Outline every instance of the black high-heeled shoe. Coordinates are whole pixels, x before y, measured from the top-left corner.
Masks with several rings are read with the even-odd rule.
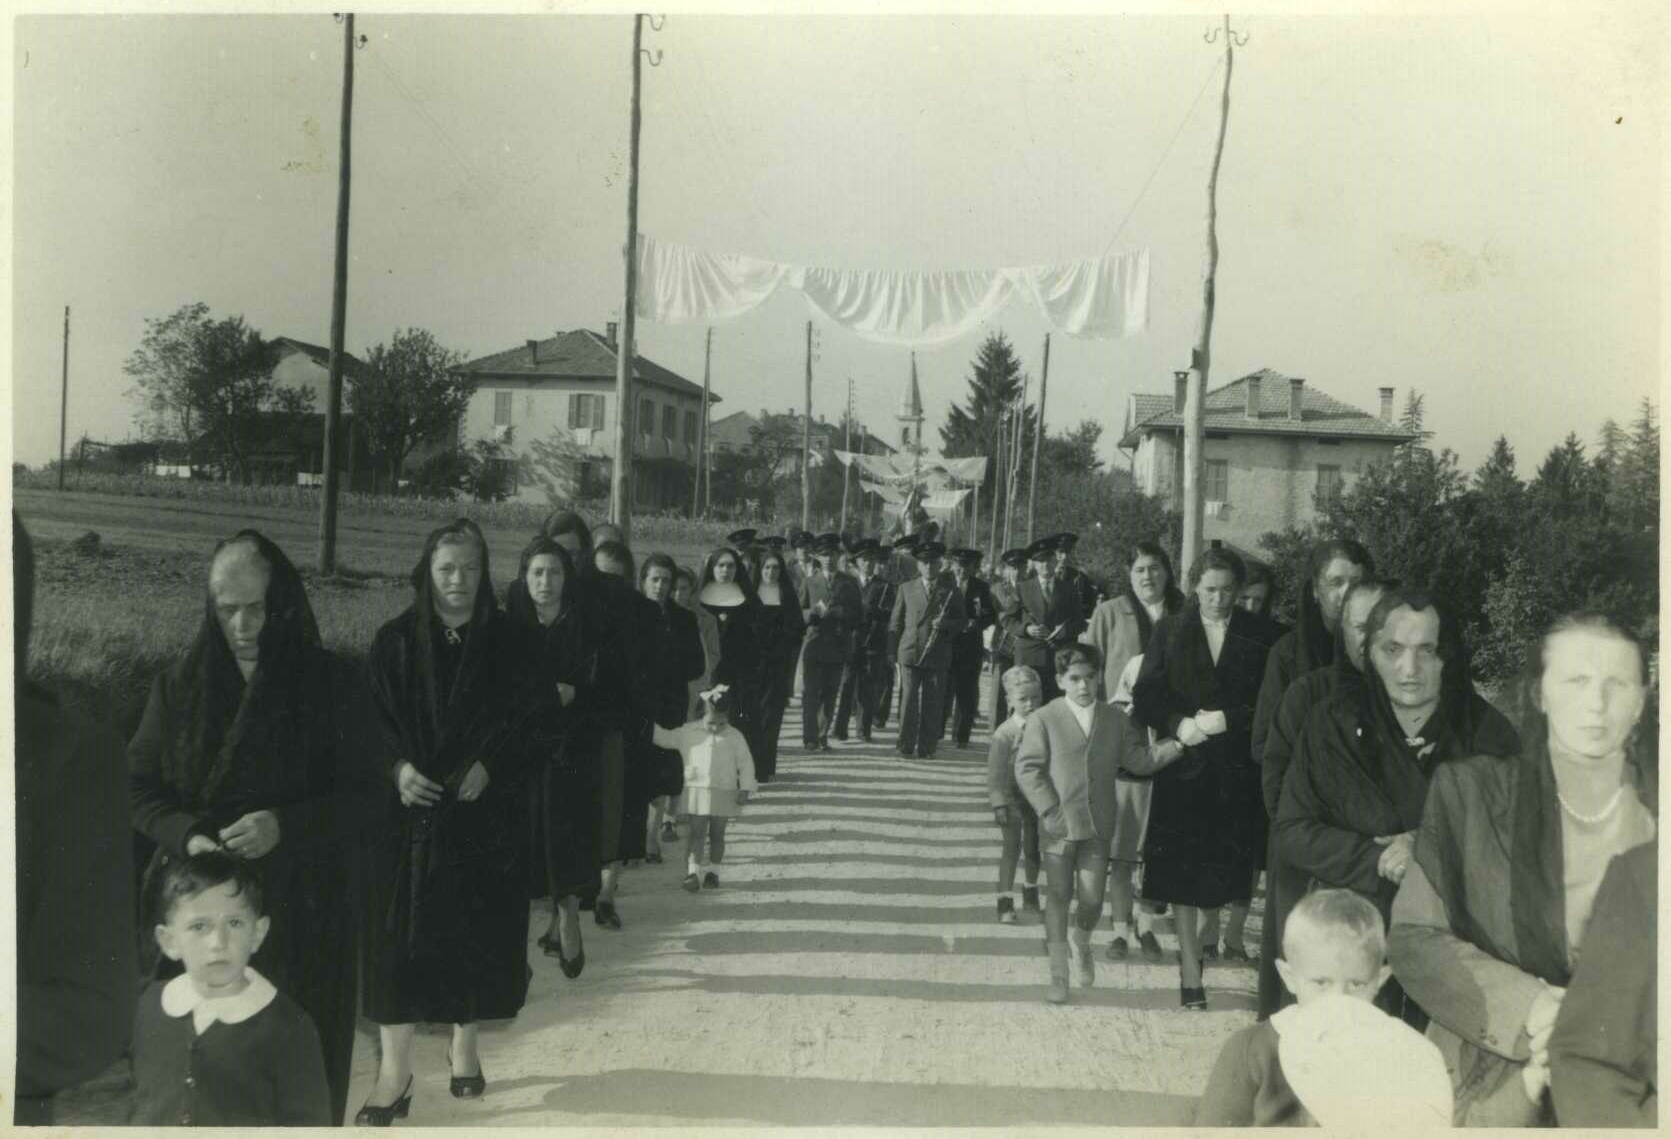
[[[392,1125],[395,1118],[408,1118],[412,1097],[413,1077],[410,1076],[403,1095],[392,1104],[384,1106],[375,1106],[368,1103],[360,1109],[355,1118],[355,1126],[372,1126],[387,1127]]]
[[[618,930],[622,929],[622,921],[612,902],[599,900],[594,905],[594,916],[596,924],[602,927]]]
[[[478,1058],[478,1072],[470,1076],[451,1076],[449,1086],[450,1093],[454,1098],[465,1099],[480,1098],[485,1092],[486,1083],[485,1076]],[[451,1068],[450,1048],[448,1054],[449,1072]]]
[[[564,955],[560,937],[553,937],[543,934],[537,941],[545,955],[556,959],[565,978],[576,979],[583,971],[586,959],[583,943],[575,956],[571,958]],[[581,935],[577,927],[577,939]]]

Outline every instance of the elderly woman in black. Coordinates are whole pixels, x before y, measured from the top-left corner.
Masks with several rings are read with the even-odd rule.
[[[1638,730],[1646,699],[1645,653],[1637,640],[1604,615],[1577,612],[1555,622],[1531,654],[1522,747],[1513,759],[1477,755],[1443,764],[1434,773],[1416,841],[1392,909],[1388,959],[1406,992],[1432,1016],[1427,1033],[1445,1057],[1456,1091],[1456,1123],[1477,1126],[1533,1126],[1553,1123],[1547,1094],[1551,1039],[1580,953],[1590,935],[1590,914],[1607,869],[1616,857],[1656,837],[1657,773]],[[1635,1028],[1621,1023],[1618,1034],[1628,1038]]]
[[[552,919],[538,943],[547,956],[556,957],[566,977],[577,978],[586,963],[578,912],[580,898],[595,895],[600,885],[599,828],[601,815],[599,773],[597,769],[598,727],[593,713],[597,649],[588,638],[574,562],[567,548],[541,533],[522,552],[518,577],[507,590],[506,613],[526,636],[529,673],[540,677],[533,692],[539,711],[532,723],[532,733],[539,740],[541,755],[533,764],[530,802],[534,853],[539,862],[540,895],[552,898]]]
[[[1275,845],[1283,862],[1322,886],[1351,888],[1375,903],[1386,918],[1408,863],[1434,771],[1446,761],[1471,756],[1508,756],[1517,752],[1519,741],[1509,722],[1475,691],[1469,677],[1468,656],[1460,631],[1431,595],[1414,587],[1386,590],[1370,612],[1364,632],[1364,670],[1361,683],[1341,686],[1307,717],[1283,782],[1275,822]],[[1410,1005],[1396,982],[1383,987],[1376,1003],[1420,1029],[1426,1022],[1421,1010]]]
[[[141,724],[128,748],[134,828],[157,844],[148,884],[165,861],[216,849],[253,862],[260,868],[272,929],[251,964],[311,1015],[320,1036],[335,1118],[344,1117],[356,1016],[349,850],[355,790],[365,791],[369,782],[356,768],[362,755],[363,687],[344,663],[324,649],[298,571],[277,546],[256,531],[246,530],[218,546],[209,567],[206,606],[197,637],[184,658],[157,677]],[[178,969],[164,960],[158,969]]]
[[[383,1126],[407,1114],[412,1096],[411,1046],[416,1022],[452,1024],[450,1093],[462,1099],[482,1095],[486,1083],[477,1049],[477,1022],[515,1017],[524,1003],[530,974],[527,959],[527,771],[537,752],[527,723],[537,706],[520,634],[496,606],[483,536],[473,522],[462,518],[431,533],[413,573],[414,604],[378,631],[367,662],[381,736],[379,755],[391,785],[377,830],[368,844],[367,898],[363,910],[362,1012],[379,1026],[381,1057],[377,1080],[356,1122]]]
[[[1155,775],[1144,849],[1143,899],[1173,906],[1180,945],[1180,995],[1183,1008],[1205,1009],[1199,912],[1234,903],[1246,906],[1265,850],[1266,823],[1257,768],[1251,760],[1249,737],[1255,699],[1275,632],[1269,622],[1235,606],[1244,573],[1242,561],[1232,552],[1214,547],[1201,553],[1190,573],[1190,599],[1181,613],[1164,615],[1154,626],[1133,691],[1133,712],[1138,721],[1156,732],[1161,747],[1172,739],[1183,745],[1186,754]]]

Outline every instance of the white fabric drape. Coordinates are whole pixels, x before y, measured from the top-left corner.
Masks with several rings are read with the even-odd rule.
[[[795,287],[825,316],[868,340],[925,347],[959,338],[997,315],[1019,295],[1031,299],[1053,331],[1084,338],[1117,338],[1144,331],[1148,324],[1149,258],[1148,250],[1057,265],[958,271],[856,270],[797,266],[736,254],[718,254],[639,235],[636,312],[646,319],[664,323],[721,320],[739,316],[762,303],[780,287]]]
[[[920,483],[932,488],[937,485],[968,488],[980,485],[985,481],[989,458],[978,456],[947,459],[924,456],[920,461],[912,456],[865,455],[836,449],[832,452],[838,460],[858,472],[863,483],[874,483],[904,488]]]

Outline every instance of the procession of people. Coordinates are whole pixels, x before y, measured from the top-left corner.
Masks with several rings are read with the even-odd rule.
[[[997,556],[945,546],[932,522],[893,537],[736,530],[695,569],[564,509],[548,517],[505,582],[495,582],[482,530],[462,517],[429,533],[411,571],[412,604],[377,632],[361,669],[323,647],[300,573],[273,541],[247,529],[218,545],[205,566],[203,619],[188,653],[158,676],[128,756],[129,823],[155,849],[136,891],[126,858],[106,859],[106,904],[134,906],[140,935],[120,950],[128,978],[100,980],[97,1003],[22,1005],[19,1088],[46,1103],[72,1033],[108,1052],[111,1014],[129,1019],[142,1122],[236,1125],[421,1122],[411,1047],[418,1024],[450,1025],[448,1089],[458,1099],[486,1095],[494,1077],[478,1043],[480,1022],[515,1019],[529,998],[531,899],[549,899],[549,922],[531,943],[571,980],[586,969],[584,912],[605,932],[634,920],[617,895],[623,871],[686,832],[684,890],[721,890],[727,826],[779,772],[779,732],[798,689],[804,754],[833,753],[896,722],[899,759],[965,761],[984,721],[1000,922],[1042,924],[1041,998],[1058,1005],[1096,983],[1096,958],[1167,960],[1156,930],[1175,933],[1179,1009],[1207,1010],[1224,966],[1258,967],[1259,1021],[1226,1045],[1201,1104],[1203,1124],[1288,1124],[1340,1120],[1323,1076],[1338,1059],[1294,1043],[1309,1032],[1362,1063],[1449,1074],[1406,1093],[1458,1124],[1541,1125],[1655,1118],[1651,905],[1657,778],[1654,745],[1637,730],[1650,701],[1647,649],[1603,614],[1569,613],[1536,641],[1520,731],[1472,686],[1466,635],[1436,591],[1378,578],[1364,546],[1345,538],[1320,543],[1298,573],[1298,624],[1285,630],[1233,550],[1209,547],[1178,578],[1159,534],[1134,542],[1107,594],[1075,562],[1076,535],[1056,534]],[[352,1115],[346,1097],[357,1015],[377,1026],[377,1077]],[[32,691],[20,690],[20,762],[68,732]],[[63,858],[20,813],[21,883]],[[43,953],[30,932],[53,899],[19,916],[25,989]],[[1621,1002],[1593,960],[1638,986]],[[1263,880],[1262,938],[1245,933]]]

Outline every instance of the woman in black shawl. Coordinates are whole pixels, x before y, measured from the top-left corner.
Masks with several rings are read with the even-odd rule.
[[[362,981],[363,1013],[380,1027],[381,1060],[376,1084],[356,1122],[381,1125],[406,1114],[411,1099],[411,1045],[415,1022],[451,1023],[451,1094],[461,1098],[480,1096],[485,1088],[475,1031],[480,1020],[513,1018],[523,1006],[529,982],[526,814],[527,771],[535,750],[526,727],[535,701],[518,633],[495,605],[485,542],[475,523],[462,518],[431,533],[413,573],[414,605],[377,632],[368,661],[372,695],[382,733],[380,757],[390,782],[381,824],[369,842]]]
[[[245,530],[215,548],[203,616],[196,639],[184,658],[157,677],[141,724],[128,747],[133,827],[158,845],[146,883],[153,887],[166,861],[219,848],[258,865],[272,926],[252,965],[310,1014],[319,1032],[335,1118],[345,1114],[355,1020],[355,968],[349,847],[354,794],[367,791],[368,782],[356,767],[363,753],[361,687],[347,666],[324,650],[299,572],[278,547],[254,530]],[[144,930],[154,921],[152,889],[146,889]],[[177,972],[177,964],[162,959],[158,972]]]
[[[1315,669],[1290,684],[1270,724],[1260,765],[1265,807],[1270,820],[1276,820],[1284,781],[1299,735],[1312,711],[1338,692],[1356,691],[1362,683],[1364,637],[1372,610],[1383,595],[1401,583],[1366,579],[1350,588],[1343,603],[1332,664]],[[1308,889],[1309,875],[1289,865],[1279,848],[1277,829],[1272,826],[1267,845],[1265,914],[1261,932],[1258,1018],[1262,1021],[1292,1001],[1274,964],[1280,953],[1282,931],[1288,911]]]
[[[563,973],[571,979],[579,976],[586,962],[578,914],[580,899],[595,894],[600,886],[599,830],[601,815],[599,775],[597,761],[599,727],[595,716],[597,648],[588,637],[576,569],[569,551],[557,541],[541,533],[522,552],[517,579],[507,588],[506,613],[524,633],[537,710],[530,735],[538,741],[540,755],[533,762],[530,817],[538,885],[534,896],[551,898],[552,912],[547,931],[537,941],[546,955],[557,958]]]
[[[654,723],[674,727],[682,726],[689,717],[688,696],[690,684],[700,678],[705,668],[704,653],[695,615],[674,601],[674,586],[678,570],[669,555],[656,552],[645,559],[638,575],[640,593],[646,601],[648,639],[647,652],[650,716]],[[640,766],[651,803],[662,800],[662,808],[683,790],[683,761],[677,752],[656,747],[651,739],[638,740],[644,753]],[[660,840],[656,832],[657,819],[652,815],[644,829],[647,861],[661,862]]]
[[[1246,906],[1265,847],[1265,819],[1257,768],[1251,761],[1249,735],[1254,702],[1274,633],[1268,622],[1234,605],[1244,570],[1240,559],[1228,550],[1213,548],[1204,551],[1190,570],[1191,596],[1182,613],[1165,615],[1156,623],[1133,689],[1133,716],[1160,737],[1184,744],[1186,754],[1155,775],[1144,847],[1143,899],[1173,905],[1180,946],[1180,995],[1183,1008],[1206,1009],[1198,912],[1234,903]]]
[[[728,546],[716,549],[706,558],[697,597],[698,603],[718,624],[719,653],[709,682],[728,686],[733,709],[732,722],[743,734],[752,754],[766,746],[762,711],[763,697],[769,678],[767,670],[770,637],[748,568],[738,551]]]
[[[1657,831],[1657,770],[1641,729],[1646,696],[1645,653],[1636,638],[1601,613],[1575,613],[1558,619],[1529,654],[1523,745],[1516,757],[1473,756],[1444,763],[1434,772],[1414,849],[1393,906],[1387,952],[1397,980],[1433,1018],[1427,1031],[1454,1078],[1457,1124],[1471,1126],[1546,1126],[1554,1121],[1547,1096],[1551,1039],[1580,955],[1594,930],[1591,912],[1607,869],[1617,856],[1653,839]],[[1637,1026],[1623,1023],[1614,1028],[1620,1042],[1636,1038]],[[1644,945],[1639,952],[1657,956],[1656,946]]]
[[[789,583],[786,561],[780,551],[767,549],[760,554],[758,596],[760,604],[762,642],[765,658],[762,664],[758,731],[756,735],[760,750],[754,752],[757,780],[768,783],[775,774],[781,725],[792,694],[795,673],[805,631],[805,620],[794,589]],[[750,740],[752,750],[756,741]]]

